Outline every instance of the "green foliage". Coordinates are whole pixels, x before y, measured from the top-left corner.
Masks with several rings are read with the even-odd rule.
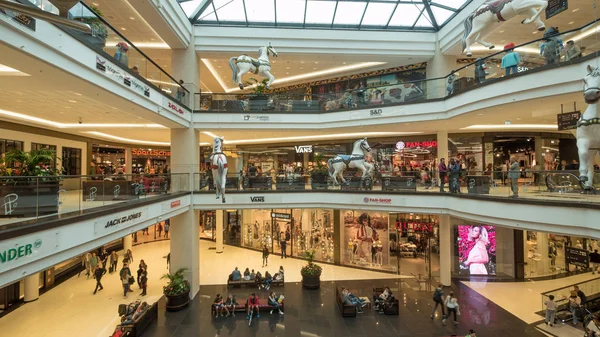
[[[55,159],[60,160],[59,158],[55,158],[55,151],[44,149],[27,152],[22,150],[14,149],[4,154],[4,159],[0,163],[0,176],[34,176],[47,177],[60,175],[52,165],[52,161]]]
[[[180,295],[186,293],[190,291],[190,285],[188,281],[184,279],[183,273],[188,269],[185,268],[180,268],[173,274],[165,273],[160,279],[168,279],[169,283],[165,286],[163,286],[163,291],[164,295],[171,296],[175,296]]]
[[[261,81],[259,81],[255,78],[250,78],[251,81],[247,81],[244,85],[248,87],[255,85],[256,85],[253,89],[255,94],[264,94],[266,90],[266,85],[268,81],[268,79],[264,79]]]
[[[306,276],[320,276],[322,272],[322,267],[314,263],[316,252],[313,248],[303,253],[302,257],[308,262],[308,264],[302,267],[301,270],[301,275]]]
[[[319,154],[315,153],[314,158],[315,163],[316,161],[316,166],[313,166],[312,170],[310,172],[311,176],[314,175],[328,175],[328,166],[323,164],[323,158],[322,154]]]

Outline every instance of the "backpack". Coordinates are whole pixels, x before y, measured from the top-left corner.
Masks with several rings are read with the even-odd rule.
[[[433,300],[436,302],[442,302],[443,291],[441,289],[437,288],[436,288],[433,295]]]

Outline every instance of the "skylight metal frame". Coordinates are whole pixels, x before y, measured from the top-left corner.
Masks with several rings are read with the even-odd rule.
[[[219,10],[237,0],[229,0],[219,8],[216,8],[213,0],[203,0],[193,12],[189,14],[190,22],[195,25],[230,26],[263,27],[299,28],[359,30],[422,31],[438,31],[473,0],[465,0],[459,8],[453,8],[438,2],[443,2],[443,0],[296,0],[304,2],[303,22],[279,22],[277,15],[277,0],[273,0],[274,22],[248,21],[248,6],[245,0],[241,0],[244,12],[245,21],[228,21],[226,17],[219,17]],[[335,24],[338,6],[342,2],[357,2],[365,5],[358,24]],[[314,23],[307,23],[308,2],[320,2],[335,3],[333,14],[328,24]],[[366,13],[371,3],[382,3],[395,5],[388,19],[380,25],[368,25],[363,23]],[[392,24],[392,20],[398,9],[399,5],[407,5],[407,4],[423,6],[412,22],[403,22],[401,26]],[[432,10],[433,6],[453,13],[443,22],[439,22]],[[431,24],[428,28],[415,26],[424,15],[427,20]],[[215,21],[201,20],[205,17],[212,16],[213,12]],[[191,0],[177,0],[178,3],[183,3]],[[403,16],[398,16],[395,21],[401,20]]]

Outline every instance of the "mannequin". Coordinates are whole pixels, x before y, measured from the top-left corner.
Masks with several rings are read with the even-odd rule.
[[[549,245],[548,257],[550,258],[551,265],[550,269],[552,272],[556,270],[555,264],[556,262],[557,250],[556,246],[554,242],[550,242]]]

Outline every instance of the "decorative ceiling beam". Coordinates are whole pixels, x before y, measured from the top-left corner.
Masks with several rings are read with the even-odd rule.
[[[399,2],[397,2],[388,20],[388,21],[385,26],[385,29],[387,29],[397,9],[399,4],[401,3]]]
[[[433,27],[437,32],[439,29],[439,27],[436,21],[432,11],[429,5],[430,0],[422,0],[422,1],[425,6],[425,10],[427,11],[430,21],[433,26]]]
[[[204,2],[200,4],[196,10],[192,15],[189,20],[193,23],[198,20],[198,19],[204,12],[209,6],[213,5],[213,0],[204,0]],[[215,10],[215,14],[216,16],[216,12]]]

